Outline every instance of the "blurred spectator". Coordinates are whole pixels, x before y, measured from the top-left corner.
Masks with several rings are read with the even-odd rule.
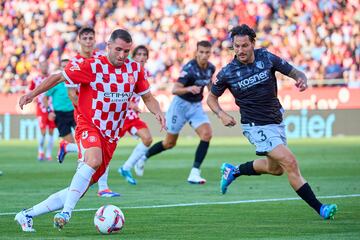
[[[76,51],[76,32],[81,26],[88,25],[95,26],[97,46],[101,51],[105,48],[107,39],[112,30],[118,27],[129,29],[133,36],[135,45],[144,44],[148,46],[151,54],[147,66],[154,77],[151,81],[155,89],[165,89],[168,84],[175,81],[182,64],[192,58],[198,40],[208,40],[212,42],[214,53],[210,61],[214,63],[218,70],[232,58],[233,54],[229,48],[228,31],[235,25],[246,23],[257,30],[257,47],[266,47],[271,51],[283,57],[299,68],[307,72],[310,79],[318,80],[315,86],[333,83],[328,79],[344,78],[350,87],[350,82],[357,82],[359,75],[354,73],[359,71],[360,63],[360,0],[343,1],[339,0],[274,0],[254,1],[232,0],[206,0],[202,1],[192,0],[129,0],[121,1],[103,0],[99,1],[93,0],[6,0],[0,2],[0,92],[9,93],[23,91],[35,68],[37,60],[42,56],[46,57],[50,64],[50,71],[58,69],[59,59],[72,57]],[[285,82],[279,84],[281,88],[290,86],[285,78]]]
[[[348,70],[344,72],[344,80],[348,87],[351,88],[360,88],[360,71],[358,67],[354,64]]]

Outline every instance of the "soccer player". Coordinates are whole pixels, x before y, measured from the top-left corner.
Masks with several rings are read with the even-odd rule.
[[[212,111],[218,116],[224,125],[230,127],[236,124],[235,119],[222,110],[217,100],[227,88],[235,98],[236,104],[240,107],[241,121],[244,136],[256,147],[256,154],[264,157],[235,166],[226,163],[222,164],[221,192],[225,194],[229,185],[239,176],[269,174],[278,176],[286,173],[290,184],[297,194],[324,219],[333,218],[338,208],[335,204],[322,204],[315,196],[310,186],[302,176],[295,156],[287,146],[283,116],[284,111],[277,97],[277,84],[275,74],[276,70],[296,80],[295,86],[301,91],[307,90],[307,79],[304,73],[298,70],[284,60],[264,49],[258,49],[254,50],[256,35],[253,29],[244,24],[235,27],[230,31],[235,58],[219,72],[209,94],[207,102]]]
[[[72,93],[73,92],[68,89],[66,84],[64,84],[66,91],[67,95],[66,96],[64,91],[63,97],[66,99],[66,102],[68,105],[69,99],[72,105],[72,109],[73,107],[72,113],[68,113],[69,116],[67,121],[63,120],[59,120],[63,122],[62,126],[63,130],[61,130],[67,134],[63,133],[64,137],[62,139],[59,144],[59,148],[57,156],[59,163],[62,163],[64,160],[65,154],[71,152],[78,152],[78,148],[72,133],[72,128],[73,130],[76,126],[76,113],[75,111],[76,107],[73,103],[73,99],[71,97],[70,93]],[[64,69],[67,64],[68,64],[69,60],[70,59],[62,59],[61,62],[61,69]],[[50,89],[47,94],[50,94],[51,90],[52,89]],[[63,86],[61,89],[63,90]],[[71,116],[72,114],[72,118],[70,118]],[[60,130],[59,128],[59,132],[60,134]],[[61,75],[58,76],[61,77]]]
[[[89,58],[100,56],[100,52],[96,52],[94,48],[95,44],[95,30],[91,27],[82,27],[78,32],[78,37],[79,51],[76,56],[70,60],[76,63],[81,63],[84,59]],[[65,140],[60,142],[59,147],[58,159],[61,164],[64,161],[66,154],[70,152],[78,152],[77,146],[71,141],[70,142]],[[66,88],[67,86],[68,95],[74,107],[74,118],[76,123],[77,115],[77,109],[79,89],[79,84],[65,84]]]
[[[60,82],[60,83],[48,90],[45,94],[44,103],[47,107],[47,99],[51,98],[54,111],[49,114],[49,119],[55,119],[56,126],[59,132],[59,136],[66,142],[72,143],[73,147],[76,147],[75,141],[72,133],[72,129],[75,129],[76,125],[74,118],[74,108],[72,103],[68,95],[67,90],[64,82]],[[57,160],[61,163],[60,159]]]
[[[45,94],[41,94],[37,97],[36,102],[37,107],[36,110],[36,116],[37,116],[41,134],[38,140],[38,160],[42,162],[45,158],[49,161],[52,160],[52,151],[54,139],[53,138],[53,132],[56,126],[54,121],[49,119],[49,114],[53,111],[53,107],[50,100],[46,106],[44,102],[45,98]],[[48,75],[48,64],[45,59],[41,59],[39,63],[40,73],[37,77],[32,80],[29,87],[29,91],[35,89]],[[45,157],[44,150],[44,145],[47,129],[48,131],[48,135],[46,153]]]
[[[179,78],[175,84],[172,92],[175,96],[166,114],[167,132],[165,139],[153,145],[138,161],[135,166],[135,173],[139,176],[143,176],[145,162],[148,158],[161,152],[172,148],[175,146],[180,132],[184,125],[188,122],[200,138],[200,142],[196,150],[194,163],[187,180],[193,184],[203,184],[207,182],[200,174],[200,167],[206,155],[212,135],[212,131],[208,117],[202,108],[203,90],[205,86],[210,86],[213,75],[215,71],[215,66],[208,61],[211,54],[211,43],[207,41],[201,41],[197,43],[196,58],[188,62],[183,68]]]
[[[135,164],[140,157],[146,153],[152,142],[152,137],[146,123],[139,118],[140,108],[139,110],[140,95],[134,94],[130,100],[130,107],[127,113],[123,128],[122,127],[123,135],[127,132],[134,136],[140,137],[141,142],[137,144],[133,151],[126,162],[117,171],[131,184],[135,185],[136,181],[133,177],[131,173],[131,168],[133,168]],[[133,51],[132,55],[132,59],[140,63],[143,68],[149,56],[149,52],[147,48],[143,45],[138,45]],[[145,73],[146,77],[150,76],[149,72],[144,68]]]
[[[70,60],[75,63],[80,63],[89,58],[101,56],[101,53],[94,50],[95,42],[95,30],[90,27],[82,27],[78,32],[78,41],[80,48],[78,54]],[[98,191],[97,195],[100,197],[116,197],[120,196],[120,194],[111,190],[108,185],[108,181],[109,165],[103,175],[99,178],[98,183]],[[70,99],[74,107],[74,120],[76,124],[78,114],[78,110],[77,110],[79,90],[79,84],[64,84],[67,88],[67,92]],[[58,159],[61,164],[64,161],[65,155],[70,152],[78,152],[77,145],[72,141],[68,141],[65,139],[60,143],[58,155]],[[63,59],[62,64],[66,62]]]
[[[118,29],[113,31],[107,44],[107,55],[94,58],[86,59],[82,62],[77,64],[72,62],[67,65],[60,80],[51,76],[31,92],[21,97],[19,104],[21,108],[39,94],[49,89],[60,82],[66,81],[70,84],[80,84],[77,126],[75,132],[77,144],[81,150],[79,154],[80,162],[69,187],[50,195],[47,199],[31,208],[21,211],[15,216],[15,220],[21,225],[23,231],[33,232],[33,217],[59,209],[63,209],[54,216],[54,226],[61,230],[69,222],[72,212],[80,198],[85,194],[89,186],[98,181],[99,177],[104,173],[111,159],[116,147],[129,104],[129,100],[134,92],[142,96],[144,103],[155,116],[163,129],[165,125],[165,119],[161,111],[159,104],[150,92],[148,83],[145,77],[143,68],[136,62],[127,59],[132,43],[131,35],[126,30]]]

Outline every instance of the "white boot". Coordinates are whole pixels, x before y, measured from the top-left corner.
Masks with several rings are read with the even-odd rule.
[[[201,170],[197,168],[192,168],[188,178],[187,181],[192,184],[204,184],[206,183],[206,179],[205,179],[200,176]]]
[[[33,227],[33,220],[31,216],[26,215],[25,211],[20,211],[22,212],[17,213],[14,220],[19,224],[24,232],[35,232],[35,229]]]

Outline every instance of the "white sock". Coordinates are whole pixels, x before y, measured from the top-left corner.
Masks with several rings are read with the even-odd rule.
[[[70,215],[76,204],[84,193],[85,193],[88,187],[91,180],[91,178],[95,172],[95,170],[85,163],[82,162],[74,175],[69,188],[64,205],[62,212],[68,212]]]
[[[46,199],[38,204],[33,206],[33,207],[26,210],[25,211],[27,215],[34,217],[47,213],[61,209],[64,205],[66,197],[68,192],[68,188],[65,188],[51,195]]]
[[[38,152],[39,152],[43,153],[44,151],[44,146],[43,148],[45,140],[45,135],[40,134],[39,138],[38,139]]]
[[[78,148],[77,144],[73,143],[68,143],[65,148],[65,151],[68,152],[78,152]]]
[[[133,151],[126,162],[124,163],[123,168],[123,169],[128,171],[129,170],[134,167],[135,164],[142,155],[144,155],[149,148],[150,147],[145,146],[141,141],[140,143],[138,143],[136,147],[135,147]]]
[[[52,153],[52,151],[54,143],[54,139],[53,135],[48,135],[47,141],[48,145],[47,143],[46,157],[51,157]]]
[[[108,185],[107,180],[108,182],[109,165],[103,175],[99,178],[98,183],[98,190],[99,192],[105,190],[109,188]]]

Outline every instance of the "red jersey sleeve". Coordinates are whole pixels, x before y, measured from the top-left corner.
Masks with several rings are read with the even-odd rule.
[[[72,86],[76,84],[84,83],[88,83],[93,82],[94,78],[91,67],[90,62],[86,60],[82,61],[84,62],[78,63],[71,61],[68,63],[62,72],[62,74],[66,80],[65,83],[66,85],[70,85]]]
[[[135,87],[134,92],[141,96],[149,92],[150,91],[150,87],[149,83],[146,78],[144,71],[144,67],[143,69],[142,67],[138,75],[138,79],[135,85]]]

